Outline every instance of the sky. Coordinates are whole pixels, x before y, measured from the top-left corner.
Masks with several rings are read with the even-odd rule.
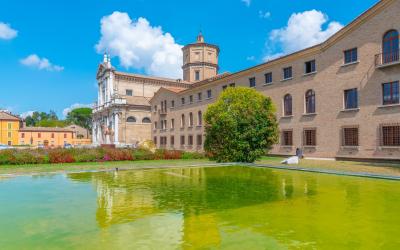
[[[106,50],[111,56],[113,66],[120,71],[176,78],[182,78],[181,74],[182,46],[193,42],[201,29],[207,43],[217,44],[220,48],[220,72],[235,72],[323,41],[375,4],[377,0],[218,0],[191,1],[187,0],[81,0],[0,0],[0,108],[25,116],[33,111],[55,111],[62,119],[71,108],[91,105],[97,98],[96,70]]]

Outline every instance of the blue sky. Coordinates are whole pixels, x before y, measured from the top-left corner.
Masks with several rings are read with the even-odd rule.
[[[0,0],[0,107],[19,114],[29,111],[45,111],[54,110],[62,117],[64,109],[74,105],[93,103],[97,97],[95,74],[105,48],[113,55],[112,63],[117,69],[125,71],[174,77],[179,74],[180,46],[194,41],[198,31],[202,30],[207,42],[219,45],[221,49],[220,60],[221,72],[227,71],[234,72],[259,63],[271,58],[311,45],[324,39],[359,15],[378,1],[375,0],[352,1],[338,0],[317,1],[313,0],[207,0],[198,1],[176,0],[51,0]]]

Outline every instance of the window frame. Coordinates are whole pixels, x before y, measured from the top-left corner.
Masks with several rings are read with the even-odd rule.
[[[342,141],[341,143],[342,147],[359,147],[360,145],[360,135],[359,126],[344,126],[341,131],[342,137]],[[345,132],[347,131],[346,130],[357,130],[356,131],[355,135],[356,134],[355,138],[348,138],[345,136],[349,134]],[[348,143],[349,141],[354,141],[349,143]],[[348,131],[349,132],[351,131]]]
[[[381,147],[398,148],[400,147],[400,123],[393,123],[389,124],[381,124],[380,127],[380,145]],[[391,136],[387,136],[385,139],[385,128],[392,128],[390,129],[395,130],[397,131],[392,131],[392,132]],[[388,142],[389,140],[389,144]]]
[[[269,85],[272,84],[273,80],[273,73],[271,72],[266,73],[264,74],[265,80],[265,85]]]
[[[305,96],[305,112],[304,114],[308,115],[312,114],[316,114],[316,95],[314,90],[312,89],[310,89],[306,91]],[[311,101],[312,106],[310,106],[310,104],[309,103],[311,97],[312,103]],[[307,94],[311,92],[313,94],[309,95]],[[309,110],[310,108],[310,107],[313,109]],[[310,112],[311,110],[313,111],[311,112]]]
[[[254,77],[250,77],[249,80],[249,87],[251,88],[255,88],[256,86],[256,78]]]
[[[291,129],[285,129],[281,131],[281,146],[286,147],[292,147],[294,145],[293,140],[293,130]],[[286,137],[286,135],[290,135],[290,137]]]
[[[317,129],[315,128],[304,128],[303,131],[303,147],[316,147],[317,145]],[[310,134],[311,138],[307,138],[308,135],[310,135],[306,133],[308,132],[312,132],[312,134]],[[310,140],[310,144],[309,142]]]
[[[354,48],[348,49],[343,51],[343,59],[344,65],[352,64],[358,62],[358,48],[356,47]],[[348,58],[349,60],[349,61],[347,60]],[[355,59],[354,57],[355,55]]]
[[[293,99],[291,95],[290,94],[286,94],[283,99],[283,115],[284,117],[288,117],[293,116]],[[288,104],[287,101],[290,101]],[[290,110],[288,109],[290,106]],[[287,99],[288,98],[290,99]],[[288,105],[289,104],[291,105]]]
[[[133,90],[131,89],[126,89],[125,94],[127,96],[133,96]]]
[[[289,67],[285,67],[281,70],[283,70],[283,79],[282,79],[283,81],[290,80],[293,78],[293,67],[291,66],[287,66]],[[287,77],[286,73],[289,73],[290,71],[290,75],[291,76]]]
[[[358,89],[359,88],[353,88],[349,89],[345,89],[343,92],[343,106],[344,110],[351,110],[358,109],[359,107]],[[349,96],[346,94],[353,92],[351,91],[355,91],[355,107],[351,106],[352,107],[348,106],[349,104]],[[352,97],[351,94],[350,97]]]
[[[382,83],[382,105],[384,106],[391,105],[395,105],[400,104],[400,85],[399,81],[394,81],[392,82]],[[385,100],[385,85],[390,85],[390,98],[389,100]],[[394,89],[393,86],[396,85],[397,85],[397,94],[394,93]],[[394,98],[397,97],[397,99]]]
[[[316,65],[316,60],[314,59],[312,60],[311,60],[304,62],[304,75],[306,75],[313,74],[317,72]],[[308,64],[310,67],[310,72],[308,72]]]

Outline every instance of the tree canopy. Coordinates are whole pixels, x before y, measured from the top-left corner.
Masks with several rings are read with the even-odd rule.
[[[205,131],[206,135],[205,144],[205,151],[209,153],[213,159],[219,162],[253,162],[266,153],[278,140],[278,127],[275,112],[275,108],[270,98],[263,95],[254,89],[241,87],[229,88],[222,93],[214,104],[209,105],[204,117],[206,124]]]
[[[68,113],[67,118],[66,116],[66,121],[71,124],[75,124],[79,126],[83,127],[87,129],[91,129],[92,125],[92,110],[93,109],[84,107],[82,108],[78,108],[74,109]]]
[[[32,115],[26,117],[25,120],[27,126],[34,126],[39,127],[37,126],[44,127],[63,127],[68,124],[63,120],[59,120],[57,114],[53,111],[48,112],[50,113],[42,112],[35,112],[34,111]]]

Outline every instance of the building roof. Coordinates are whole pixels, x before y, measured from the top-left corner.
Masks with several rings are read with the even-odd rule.
[[[181,92],[187,89],[187,88],[172,87],[161,87],[164,88],[170,91],[177,93]]]
[[[188,82],[181,79],[176,79],[161,77],[151,76],[139,74],[123,72],[119,71],[117,71],[113,72],[117,75],[132,77],[144,79],[148,79],[152,80],[161,81],[178,84],[193,84],[190,82]]]
[[[10,113],[4,111],[0,111],[0,120],[18,121],[22,120],[20,118],[20,117],[17,116]]]
[[[72,133],[73,131],[69,129],[65,128],[55,127],[24,127],[19,129],[20,132],[70,132]]]

